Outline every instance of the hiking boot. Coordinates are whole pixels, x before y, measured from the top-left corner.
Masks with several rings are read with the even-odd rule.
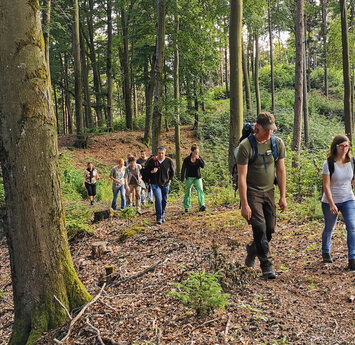
[[[355,259],[349,259],[349,265],[348,267],[350,271],[355,271]]]
[[[142,213],[141,209],[137,209],[137,211],[138,215],[142,215]]]
[[[323,263],[333,263],[333,260],[330,253],[322,253]]]
[[[161,221],[163,222],[161,223],[165,223],[166,219],[165,218],[165,214],[163,214],[162,217]]]
[[[157,220],[156,224],[159,225],[163,224],[162,223],[162,220]]]
[[[263,272],[262,275],[262,279],[267,280],[271,280],[276,279],[277,275],[273,270],[269,272]]]
[[[92,200],[91,202],[90,200],[90,205],[94,205],[94,200]]]
[[[185,209],[185,213],[188,213],[189,211],[189,209]]]
[[[201,206],[199,210],[200,212],[204,212],[206,209],[207,208],[203,205],[204,206]]]
[[[148,204],[153,204],[154,203],[153,200],[148,200]]]
[[[252,244],[247,244],[246,247],[247,255],[245,259],[245,265],[250,268],[254,268],[255,264],[256,252],[256,247],[254,242],[250,243]]]

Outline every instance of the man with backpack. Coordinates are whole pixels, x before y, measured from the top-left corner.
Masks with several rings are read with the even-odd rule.
[[[276,207],[274,193],[274,189],[275,175],[280,192],[279,207],[282,213],[287,208],[286,195],[285,145],[282,140],[272,134],[276,128],[274,116],[270,113],[264,112],[258,115],[253,131],[239,144],[237,154],[238,186],[241,203],[241,214],[248,222],[252,226],[253,234],[253,241],[247,245],[247,256],[244,263],[249,267],[254,267],[256,256],[259,260],[263,279],[275,279],[276,276],[270,251],[269,246],[276,224]]]
[[[149,178],[155,200],[156,219],[159,226],[163,222],[165,222],[165,212],[168,199],[169,189],[174,176],[174,165],[172,159],[166,156],[166,150],[164,146],[159,146],[157,156],[150,158],[147,162],[144,170],[150,174]],[[146,176],[143,178],[146,179]]]

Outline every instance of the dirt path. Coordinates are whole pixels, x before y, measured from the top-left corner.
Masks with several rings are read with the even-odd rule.
[[[145,208],[142,216],[129,220],[113,218],[95,225],[95,236],[72,241],[71,246],[75,267],[82,281],[93,296],[100,292],[99,284],[105,273],[105,266],[114,265],[117,278],[105,288],[101,298],[87,310],[84,317],[74,326],[68,344],[99,344],[97,335],[87,322],[99,329],[104,343],[128,345],[159,344],[300,344],[308,345],[313,344],[354,344],[355,302],[350,302],[355,292],[355,274],[346,270],[346,232],[340,223],[334,235],[333,248],[334,264],[322,265],[320,257],[321,231],[322,225],[316,222],[308,223],[297,223],[290,212],[279,217],[278,227],[272,242],[272,249],[278,278],[274,281],[264,281],[260,279],[260,269],[251,270],[244,268],[245,245],[251,238],[251,231],[241,217],[237,206],[213,207],[207,204],[207,212],[197,212],[196,202],[193,211],[187,214],[183,212],[182,199],[169,203],[168,208],[167,222],[160,226],[155,226],[153,206]],[[227,277],[224,281],[230,295],[229,304],[225,309],[199,317],[190,309],[168,296],[167,292],[173,288],[171,283],[183,281],[189,272],[210,271],[215,265],[228,268],[234,279],[234,283]],[[13,313],[9,261],[5,238],[0,243],[0,344],[6,344],[10,336]],[[99,258],[91,259],[91,244],[103,240],[111,250]],[[62,337],[67,331],[69,325],[64,325],[61,329],[52,331],[45,335],[37,344],[53,344],[54,337]],[[119,240],[126,229],[135,227],[141,231],[124,241]],[[134,279],[135,275],[155,265],[155,269]],[[101,150],[91,146],[91,154],[104,155]],[[106,154],[107,164],[113,159]]]

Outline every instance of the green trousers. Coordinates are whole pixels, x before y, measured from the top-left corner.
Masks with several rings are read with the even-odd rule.
[[[194,185],[197,191],[198,200],[199,204],[199,208],[200,208],[205,205],[204,204],[204,194],[203,189],[202,178],[188,177],[185,181],[185,189],[184,204],[184,208],[188,210],[190,206],[191,202],[191,193],[192,185]]]

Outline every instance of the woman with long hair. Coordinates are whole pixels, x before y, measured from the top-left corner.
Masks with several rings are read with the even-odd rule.
[[[96,195],[96,183],[100,178],[100,177],[92,162],[88,162],[87,167],[87,168],[84,173],[83,181],[82,186],[83,188],[86,187],[91,205],[93,205],[95,201],[94,199]]]
[[[325,224],[322,235],[322,255],[324,263],[332,263],[333,259],[330,252],[331,246],[331,240],[332,234],[337,222],[339,212],[342,213],[346,226],[347,232],[348,260],[348,266],[351,271],[355,271],[355,197],[352,189],[352,185],[355,189],[354,172],[354,162],[350,150],[350,140],[344,135],[337,135],[333,140],[327,160],[324,162],[322,174],[323,180],[323,188],[322,207]]]

